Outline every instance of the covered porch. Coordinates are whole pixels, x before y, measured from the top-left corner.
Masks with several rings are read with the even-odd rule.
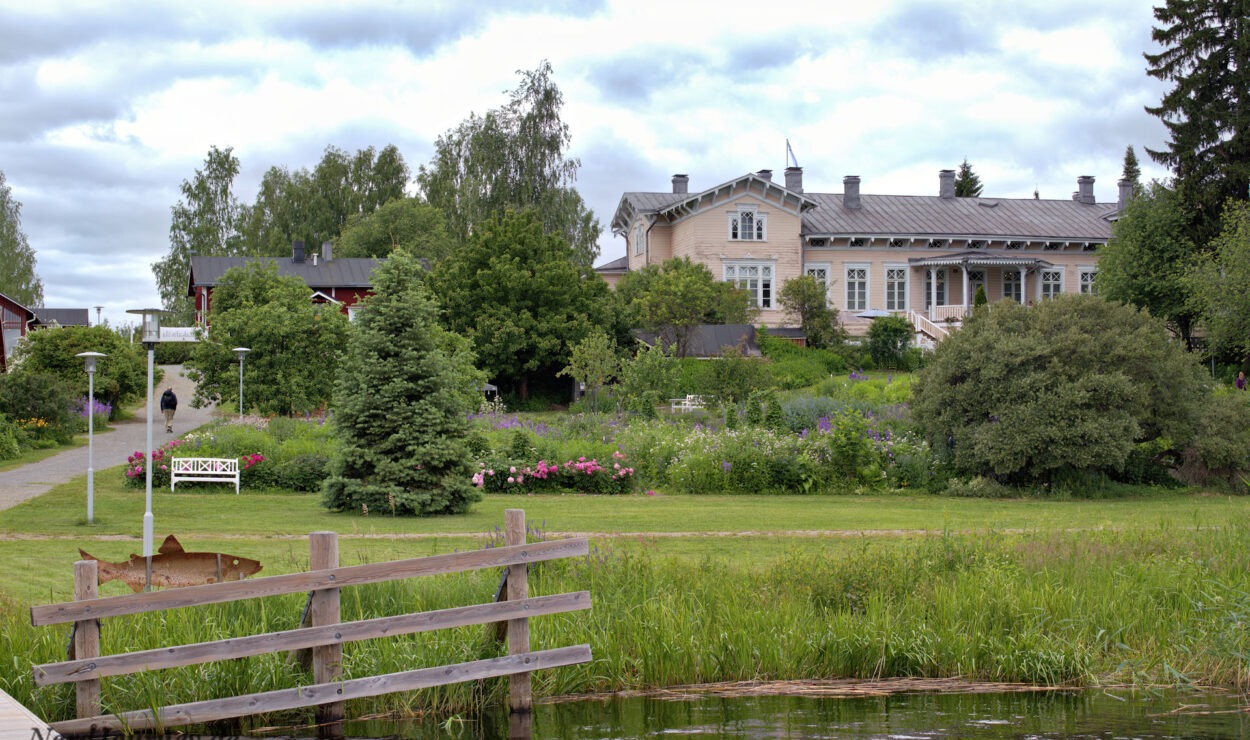
[[[930,321],[944,323],[961,322],[972,308],[977,288],[982,286],[990,302],[1008,298],[1022,304],[1031,303],[1044,297],[1043,273],[1054,270],[1054,264],[1035,257],[996,255],[979,252],[964,252],[947,255],[908,259],[909,268],[922,276],[924,290],[922,315]],[[1055,279],[1054,292],[1058,292],[1062,275]]]

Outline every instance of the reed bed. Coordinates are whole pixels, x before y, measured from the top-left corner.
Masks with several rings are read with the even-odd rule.
[[[744,562],[728,556],[708,557],[697,563],[601,544],[587,558],[541,563],[531,574],[532,595],[589,589],[594,610],[532,620],[535,649],[587,642],[593,647],[593,663],[534,674],[535,696],[549,697],[668,689],[699,684],[909,678],[1058,686],[1181,684],[1249,688],[1250,620],[1250,521],[1238,520],[1217,527],[1019,535],[947,535],[890,543],[872,542],[835,556],[804,548],[767,561]],[[311,682],[299,663],[282,654],[104,680],[104,705],[118,710],[289,687]],[[303,607],[302,597],[286,597],[105,621],[103,635],[105,654],[293,627]],[[46,719],[64,719],[73,711],[71,687],[34,688],[30,665],[64,659],[68,628],[31,628],[22,609],[0,606],[0,686]],[[348,678],[490,657],[503,651],[483,627],[356,643],[345,649],[344,666]],[[483,602],[493,597],[499,573],[474,573],[343,589],[343,620]],[[352,702],[348,714],[448,715],[503,701],[507,683],[499,680]],[[301,715],[249,719],[258,726],[302,721]]]

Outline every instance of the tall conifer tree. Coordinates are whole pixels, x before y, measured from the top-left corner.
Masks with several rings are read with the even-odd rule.
[[[971,165],[966,158],[960,166],[955,181],[955,193],[956,197],[980,197],[983,187],[979,176],[974,173]]]
[[[1174,84],[1158,105],[1145,110],[1161,119],[1168,130],[1171,139],[1164,151],[1146,150],[1153,159],[1173,170],[1175,186],[1190,218],[1197,245],[1206,245],[1218,232],[1221,213],[1227,198],[1247,199],[1250,185],[1250,0],[1166,0],[1163,6],[1154,8],[1155,19],[1162,25],[1153,29],[1152,38],[1163,49],[1156,54],[1144,53],[1150,76]]]

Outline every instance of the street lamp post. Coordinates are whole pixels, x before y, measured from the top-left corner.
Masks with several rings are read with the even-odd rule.
[[[246,355],[250,350],[248,347],[237,347],[232,349],[236,354],[239,360],[239,418],[242,423],[244,410],[243,395],[243,386],[244,362]]]
[[[140,314],[142,318],[142,331],[141,340],[147,350],[147,404],[146,427],[147,459],[145,463],[145,501],[146,507],[143,522],[143,546],[146,563],[146,588],[150,590],[151,584],[151,566],[153,554],[153,540],[154,516],[152,511],[153,411],[154,347],[160,341],[159,328],[160,314],[165,313],[161,308],[129,309],[127,313]]]
[[[84,359],[85,367],[89,380],[89,391],[87,401],[89,452],[87,488],[87,518],[88,524],[94,523],[93,509],[94,493],[94,456],[93,449],[94,393],[94,377],[98,358],[106,357],[107,354],[91,351],[76,354],[76,356]]]

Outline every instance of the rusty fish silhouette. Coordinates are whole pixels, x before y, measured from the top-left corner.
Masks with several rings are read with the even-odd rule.
[[[152,585],[162,587],[180,587],[209,584],[229,580],[240,580],[261,570],[262,566],[259,561],[222,553],[185,551],[174,535],[169,535],[152,558]],[[101,560],[80,549],[80,555],[85,560],[95,560],[98,564],[98,582],[102,583],[112,580],[121,580],[137,592],[143,589],[146,581],[147,564],[144,555],[131,554],[129,560],[116,563]]]

